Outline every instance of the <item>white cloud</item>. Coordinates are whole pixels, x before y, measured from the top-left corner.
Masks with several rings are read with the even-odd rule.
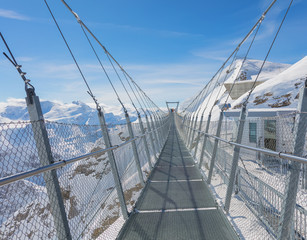
[[[195,33],[183,32],[174,31],[170,30],[154,29],[140,27],[129,25],[125,25],[109,23],[102,23],[104,24],[99,23],[95,23],[96,25],[100,25],[103,27],[110,28],[114,29],[115,28],[123,30],[128,31],[140,32],[152,35],[159,35],[165,37],[194,37],[198,38],[200,37],[204,37],[204,35]]]
[[[206,59],[219,61],[223,61],[222,62],[226,60],[228,55],[232,52],[231,51],[227,49],[228,50],[215,50],[201,49],[199,50],[195,50],[191,52],[194,56],[200,57]]]
[[[0,9],[0,17],[12,19],[27,21],[31,19],[30,18],[24,15],[18,13],[14,11],[5,9]]]
[[[33,58],[24,56],[25,57],[18,57],[16,58],[18,62],[19,60],[21,63],[24,62],[29,62],[33,61]]]
[[[164,106],[166,100],[177,100],[181,101],[187,97],[191,96],[209,80],[218,66],[211,63],[195,64],[191,62],[182,62],[175,64],[123,64],[124,68],[148,95],[158,102],[159,106]],[[75,65],[60,61],[44,62],[37,62],[39,59],[35,59],[27,64],[27,71],[32,82],[36,88],[40,97],[51,100],[58,99],[64,102],[70,102],[74,100],[80,100],[86,102],[90,101],[90,96],[86,93],[87,89]],[[116,97],[99,65],[94,63],[79,64],[94,94],[101,103],[112,105],[117,104]],[[125,93],[117,77],[109,66],[105,66],[120,95],[125,103],[130,102]],[[126,84],[126,79],[122,79]],[[131,88],[126,86],[129,90]]]

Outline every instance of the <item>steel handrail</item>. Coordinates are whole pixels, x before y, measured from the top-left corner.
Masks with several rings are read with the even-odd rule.
[[[154,131],[157,131],[158,129],[163,127],[163,126],[168,123],[164,123],[163,125],[151,131],[137,136],[125,142],[115,146],[90,153],[66,160],[64,160],[57,162],[28,171],[9,176],[4,178],[0,179],[0,187],[20,180],[36,175],[49,171],[60,168],[67,165],[81,160],[90,157],[97,156],[95,155],[106,153],[110,151],[115,150],[124,146],[140,138],[142,138],[147,135]]]

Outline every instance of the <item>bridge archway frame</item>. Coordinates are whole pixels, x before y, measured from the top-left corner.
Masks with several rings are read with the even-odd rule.
[[[175,107],[176,112],[178,112],[179,102],[180,101],[172,102],[166,101],[166,103],[169,113],[170,111],[169,103],[170,104],[176,104],[176,109]]]

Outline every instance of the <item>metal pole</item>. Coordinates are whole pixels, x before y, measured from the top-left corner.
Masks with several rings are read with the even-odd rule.
[[[142,169],[141,168],[139,156],[137,151],[137,147],[135,141],[134,141],[130,144],[132,144],[133,154],[134,154],[134,158],[138,173],[141,185],[144,186],[145,186],[144,180],[143,177]],[[130,139],[133,139],[134,137],[134,135],[132,127],[129,116],[127,111],[125,111],[125,116],[129,133]]]
[[[197,151],[200,138],[200,133],[202,125],[203,119],[203,114],[202,114],[198,130],[197,136],[196,140],[197,139],[195,147],[195,149],[193,157],[195,158],[196,156]]]
[[[209,172],[207,182],[209,184],[211,183],[212,173],[213,175],[213,170],[215,165],[215,161],[217,152],[217,149],[219,141],[218,139],[215,139],[215,141],[212,155],[211,160]],[[216,135],[218,137],[220,137],[221,128],[223,117],[223,111],[221,111],[220,114],[217,130]]]
[[[147,127],[150,133],[150,139],[152,147],[154,158],[155,156],[155,158],[156,163],[158,159],[156,155],[158,152],[157,148],[155,144],[153,136],[154,134],[149,123],[147,114],[145,114],[145,116]]]
[[[194,116],[192,118],[193,113],[191,113],[191,114],[188,127],[188,131],[187,144],[186,142],[187,147],[189,146],[191,134],[192,134],[192,130],[193,126]]]
[[[163,146],[162,139],[163,141],[162,135],[163,137],[161,126],[162,126],[160,117],[158,113],[157,114],[157,115],[155,119],[156,119],[156,124],[158,139],[160,147],[161,149]]]
[[[301,165],[300,162],[292,161],[290,168],[290,176],[286,186],[286,196],[283,204],[280,222],[279,234],[278,239],[285,240],[291,238],[292,234],[294,234],[293,223],[293,219],[294,211],[296,203],[296,198],[299,185],[299,181]],[[302,156],[304,151],[305,139],[307,127],[306,121],[307,119],[307,80],[305,86],[300,89],[299,98],[298,109],[299,111],[296,116],[296,134],[294,150],[294,155],[298,156]]]
[[[203,161],[205,149],[206,147],[206,142],[208,137],[209,136],[205,135],[204,138],[203,146],[202,147],[200,159],[199,164],[199,168],[201,169]],[[208,116],[206,127],[205,132],[207,134],[208,133],[211,120],[211,111]]]
[[[29,115],[32,126],[33,133],[41,165],[44,166],[54,163],[53,159],[50,145],[46,128],[42,111],[39,99],[35,94],[34,89],[28,87],[26,102]],[[64,204],[60,187],[57,175],[56,170],[52,170],[44,173],[43,176],[46,186],[46,188],[51,207],[50,210],[53,216],[53,217],[58,239],[64,240],[65,239],[72,240]]]
[[[232,193],[233,191],[234,185],[237,169],[240,151],[240,147],[236,146],[235,145],[231,170],[227,191],[225,203],[225,210],[228,214],[229,211]],[[244,104],[241,110],[240,119],[236,142],[237,143],[241,144],[244,128],[246,116],[246,105]]]
[[[151,161],[150,153],[149,152],[148,145],[146,137],[144,128],[142,120],[140,115],[138,112],[138,117],[141,130],[142,134],[144,134],[143,139],[146,155],[147,156],[150,169],[154,168],[153,167]]]
[[[125,220],[128,218],[128,211],[125,200],[120,178],[117,167],[113,150],[107,152],[114,180],[116,189],[120,204],[122,213]],[[104,113],[99,108],[98,111],[98,116],[103,135],[105,145],[108,148],[112,147],[109,134],[107,125],[106,124]]]
[[[154,123],[153,119],[151,115],[149,115],[151,120],[152,130],[152,131],[154,134],[156,144],[157,148],[157,153],[159,153],[160,148],[158,139],[158,135],[156,131],[155,122]]]
[[[192,149],[194,139],[195,135],[195,131],[197,131],[195,129],[197,125],[198,115],[197,115],[195,119],[194,125],[192,129],[193,133],[192,131],[192,137],[190,143],[190,148]]]

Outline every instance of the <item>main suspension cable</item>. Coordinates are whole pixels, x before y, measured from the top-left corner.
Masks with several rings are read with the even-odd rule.
[[[239,69],[236,77],[232,85],[228,95],[227,96],[225,101],[224,106],[226,105],[232,91],[234,87],[236,82],[238,81],[240,74],[241,70],[243,67],[248,55],[253,44],[259,30],[261,25],[262,21],[260,21],[256,31],[254,35],[247,51],[243,60]]]
[[[69,51],[72,58],[75,63],[82,78],[87,87],[88,91],[88,93],[92,98],[96,105],[97,110],[101,110],[101,108],[97,100],[93,94],[91,89],[80,67],[66,39],[62,32],[62,31],[55,18],[52,11],[49,6],[47,2],[47,0],[44,0],[46,7],[47,5],[48,10],[52,17],[55,24],[56,24],[57,28],[61,35],[63,40],[64,40],[66,46]]]
[[[125,70],[119,63],[111,54],[106,48],[97,38],[92,32],[84,23],[79,17],[70,7],[65,1],[66,0],[61,0],[62,2],[74,16],[79,24],[83,26],[84,28],[94,39],[103,49],[107,56],[112,59],[123,72],[131,79],[132,79],[128,73]],[[118,76],[117,70],[116,73]],[[113,66],[113,63],[112,64]]]
[[[254,91],[256,83],[263,68],[270,53],[273,46],[282,27],[288,13],[290,9],[293,2],[293,0],[291,0],[289,5],[281,22],[277,31],[271,44],[263,62],[258,73],[256,78],[255,79],[252,87],[246,99],[243,104],[247,104],[252,92]]]
[[[94,53],[98,61],[106,76],[113,90],[116,95],[119,102],[125,110],[125,107],[122,101],[121,100],[119,95],[117,91],[112,82],[112,81],[107,72],[101,61],[101,60],[98,55],[87,34],[86,33],[82,25],[81,24],[81,28],[86,38]]]

